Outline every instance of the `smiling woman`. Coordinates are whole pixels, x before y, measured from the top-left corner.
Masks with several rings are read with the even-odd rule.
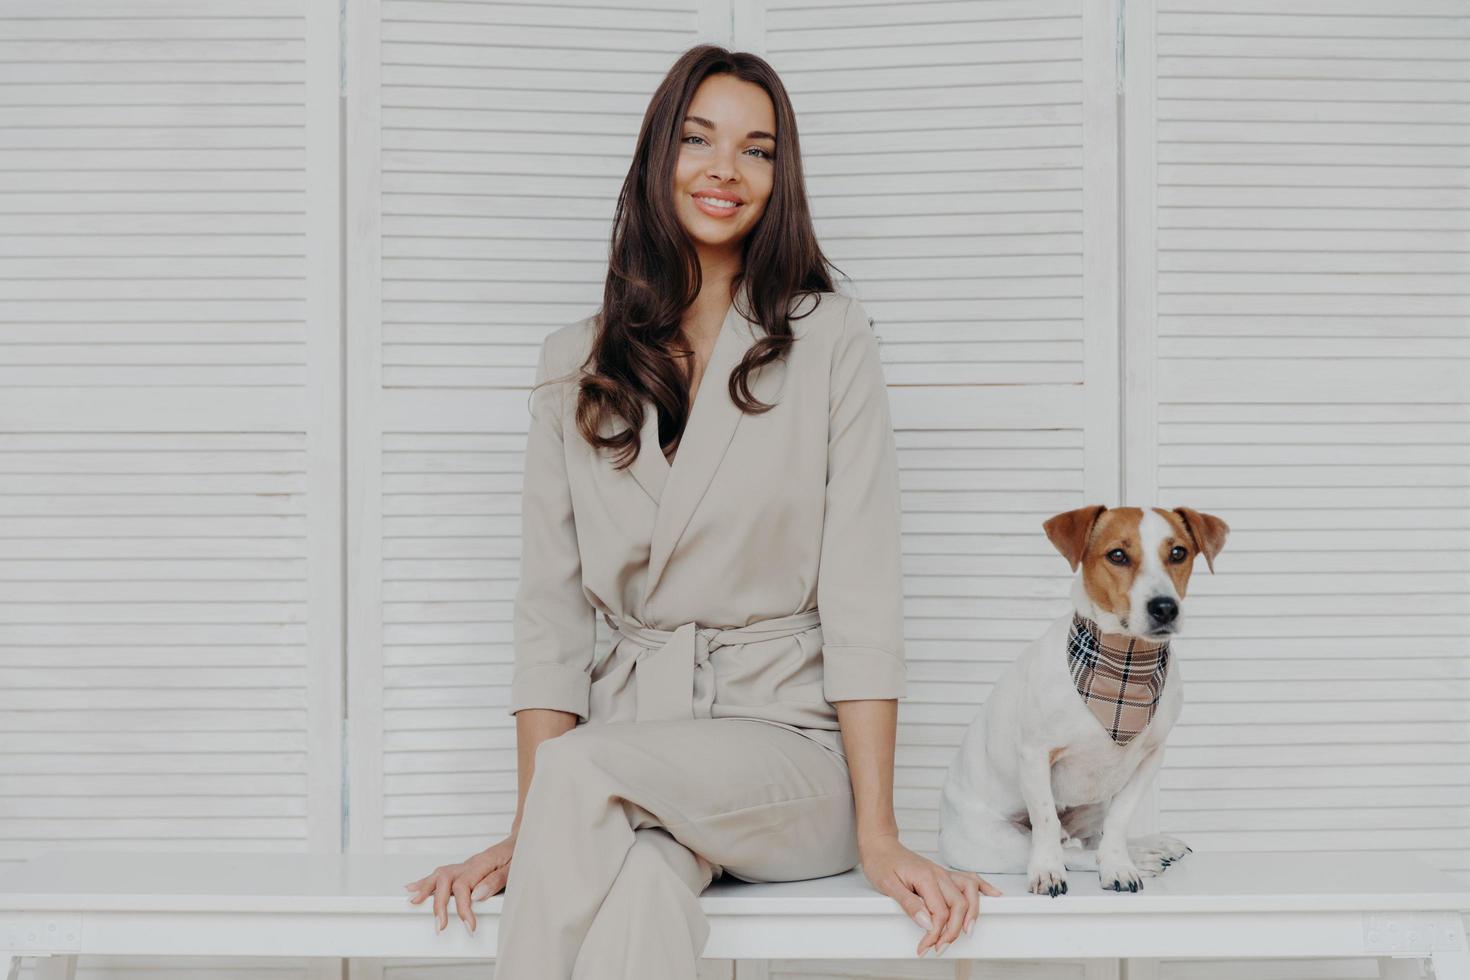
[[[652,97],[617,204],[602,308],[595,315],[552,332],[543,343],[536,377],[522,501],[523,536],[510,710],[516,717],[521,797],[509,839],[409,886],[442,910],[450,892],[469,925],[469,900],[504,889],[496,980],[540,980],[594,975],[592,964],[617,964],[617,975],[684,980],[693,975],[709,929],[696,897],[721,874],[752,881],[794,880],[840,874],[856,866],[925,931],[915,951],[942,950],[976,918],[979,892],[997,893],[973,874],[944,868],[901,845],[892,803],[897,701],[905,692],[899,489],[895,440],[876,337],[862,304],[836,292],[808,210],[794,113],[779,77],[757,56],[704,45],[681,56]],[[618,634],[605,657],[593,663],[596,614]]]
[[[716,337],[738,289],[745,289],[751,301],[750,317],[760,328],[758,339],[729,380],[730,395],[744,412],[762,413],[770,407],[748,399],[750,373],[784,355],[794,340],[789,322],[802,297],[835,290],[830,267],[816,239],[807,202],[795,115],[780,78],[761,57],[702,45],[681,56],[650,99],[614,215],[609,267],[591,362],[596,368],[582,379],[575,420],[581,435],[592,445],[612,452],[615,466],[626,468],[639,451],[645,412],[658,414],[657,441],[668,455],[678,447]],[[614,418],[628,422],[628,428],[608,436],[601,431]]]

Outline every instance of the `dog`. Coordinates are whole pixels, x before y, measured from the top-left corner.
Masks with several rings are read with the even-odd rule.
[[[1175,638],[1183,626],[1183,602],[1195,555],[1204,554],[1210,572],[1230,530],[1221,518],[1182,506],[1171,510],[1094,505],[1058,514],[1042,523],[1048,538],[1072,568],[1071,609],[1024,649],[1002,675],[971,724],[947,772],[941,796],[939,854],[955,870],[997,874],[1027,874],[1029,892],[1054,896],[1067,892],[1067,871],[1096,870],[1104,889],[1138,892],[1144,875],[1156,876],[1193,849],[1165,833],[1127,839],[1126,828],[1149,782],[1162,764],[1165,741],[1183,704]]]

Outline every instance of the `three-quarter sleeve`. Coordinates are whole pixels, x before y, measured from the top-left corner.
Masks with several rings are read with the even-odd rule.
[[[852,699],[897,699],[905,695],[900,493],[895,438],[876,336],[860,301],[850,299],[832,361],[829,406],[828,471],[818,584],[818,599],[823,635],[823,693],[828,702]]]
[[[520,573],[513,614],[514,671],[512,679],[509,714],[528,708],[547,708],[576,713],[580,722],[588,720],[590,673],[594,653],[596,614],[582,587],[581,563],[563,441],[563,407],[570,381],[556,381],[533,390],[521,502],[522,531]],[[548,341],[542,344],[535,380],[538,385],[554,375],[549,371]]]

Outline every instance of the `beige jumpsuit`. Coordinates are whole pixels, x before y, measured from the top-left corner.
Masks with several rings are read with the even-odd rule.
[[[533,392],[523,495],[521,576],[514,611],[515,666],[509,711],[548,707],[577,713],[578,727],[539,746],[499,920],[497,980],[691,980],[709,929],[696,898],[721,873],[752,881],[795,880],[841,873],[858,865],[852,792],[834,701],[901,698],[905,692],[899,486],[894,435],[876,336],[860,302],[835,292],[805,298],[791,322],[797,340],[784,358],[752,372],[751,394],[777,407],[762,415],[744,415],[729,397],[727,378],[762,330],[743,315],[749,296],[742,291],[721,326],[673,464],[660,451],[656,411],[646,401],[640,456],[623,472],[579,436],[573,415],[579,370],[594,338],[591,318],[555,331],[543,343]],[[594,664],[595,621],[600,614],[615,632],[607,653]]]

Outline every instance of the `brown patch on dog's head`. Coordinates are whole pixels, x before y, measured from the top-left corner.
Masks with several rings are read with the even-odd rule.
[[[1163,568],[1170,577],[1180,598],[1184,598],[1197,554],[1203,554],[1213,575],[1213,559],[1223,547],[1230,529],[1221,518],[1186,507],[1181,507],[1170,510],[1154,507],[1153,511],[1163,520],[1171,532],[1157,543],[1158,558]]]
[[[1043,529],[1057,550],[1067,559],[1072,570],[1076,571],[1085,556],[1089,540],[1098,517],[1107,510],[1106,505],[1094,505],[1057,514],[1043,523]]]
[[[1172,509],[1150,508],[1158,522],[1140,508],[1094,505],[1057,514],[1042,524],[1048,537],[1075,572],[1081,567],[1083,588],[1098,610],[1114,615],[1126,626],[1135,584],[1154,596],[1167,595],[1154,577],[1160,570],[1168,576],[1180,601],[1185,595],[1195,555],[1203,553],[1213,574],[1213,558],[1221,551],[1230,530],[1227,524],[1216,516],[1186,507]]]
[[[1141,563],[1141,543],[1139,527],[1143,512],[1138,508],[1108,508],[1103,505],[1095,505],[1058,514],[1042,525],[1052,543],[1067,560],[1074,571],[1081,567],[1084,588],[1095,605],[1121,618],[1126,617],[1130,606],[1128,594]],[[1127,562],[1120,563],[1108,558],[1120,549],[1127,554]]]
[[[1203,513],[1187,507],[1176,507],[1171,513],[1155,508],[1167,520],[1175,521],[1183,525],[1186,536],[1197,551],[1204,554],[1209,570],[1213,575],[1213,559],[1222,549],[1230,530],[1227,523],[1214,515]]]

